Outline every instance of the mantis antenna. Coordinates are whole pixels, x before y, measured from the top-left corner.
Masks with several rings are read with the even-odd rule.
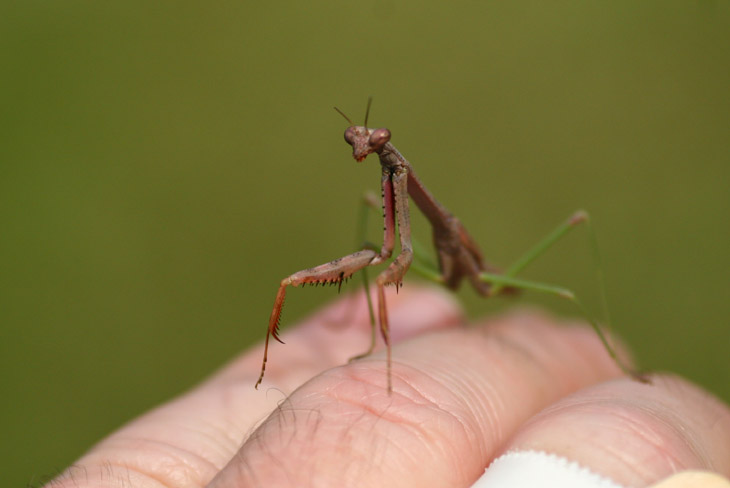
[[[350,125],[353,126],[354,124],[348,116],[338,108],[335,105],[334,109],[347,120]]]
[[[372,96],[368,97],[368,101],[367,104],[365,117],[363,126],[367,129],[367,126],[369,115],[370,110],[372,102]],[[336,111],[346,119],[351,126],[354,126],[354,123],[352,121],[345,113],[335,106],[336,107],[333,107]]]
[[[367,126],[369,115],[370,110],[372,102],[372,97],[371,95],[368,99],[366,110],[365,118],[363,126],[364,126],[367,131]]]

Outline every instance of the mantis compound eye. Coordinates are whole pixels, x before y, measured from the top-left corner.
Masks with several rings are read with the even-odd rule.
[[[376,150],[381,148],[390,140],[391,134],[389,130],[384,128],[380,128],[373,131],[369,138],[369,145]]]
[[[354,127],[348,127],[345,132],[344,134],[344,138],[347,143],[351,145],[353,145],[355,137],[355,132],[353,128]]]

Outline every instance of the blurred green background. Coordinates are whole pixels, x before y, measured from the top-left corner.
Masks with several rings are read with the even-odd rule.
[[[347,124],[331,107],[336,105],[360,123],[369,94],[375,97],[369,125],[390,127],[394,141],[437,197],[465,223],[491,261],[506,266],[576,208],[589,209],[597,226],[615,331],[627,340],[644,366],[681,373],[730,401],[730,87],[730,5],[725,1],[401,2],[223,2],[3,2],[0,11],[2,58],[0,137],[0,416],[2,477],[8,487],[36,483],[72,462],[97,440],[127,420],[192,386],[263,335],[279,280],[290,273],[344,255],[354,248],[357,204],[364,190],[378,190],[380,172],[376,158],[356,165],[341,136]],[[529,269],[525,277],[570,286],[596,311],[599,301],[584,232],[576,232]],[[528,294],[514,301],[483,301],[467,288],[459,293],[473,317],[521,303],[539,303],[563,315],[575,310],[557,300]],[[307,288],[289,293],[285,326],[337,295],[335,289]],[[415,234],[428,243],[429,231],[420,219]]]

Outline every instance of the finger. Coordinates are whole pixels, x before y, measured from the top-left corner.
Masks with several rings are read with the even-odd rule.
[[[468,486],[483,473],[485,464],[526,419],[568,393],[621,374],[596,337],[584,328],[559,326],[536,314],[517,314],[471,329],[453,329],[418,336],[394,348],[393,395],[388,396],[385,386],[384,363],[379,357],[333,369],[305,384],[283,403],[247,441],[237,455],[211,483],[211,487],[266,486]]]
[[[255,424],[267,416],[284,397],[282,393],[253,390],[259,372],[262,350],[260,346],[247,352],[197,388],[175,400],[140,417],[103,440],[54,482],[57,488],[88,486],[133,486],[141,488],[167,486],[204,486],[231,459]],[[292,388],[325,369],[344,362],[348,356],[365,347],[369,339],[369,324],[364,296],[361,292],[354,302],[349,297],[339,300],[283,334],[287,342],[286,353],[276,358],[279,365],[273,367],[271,377],[284,388]],[[462,313],[453,298],[442,291],[410,287],[391,298],[389,305],[393,320],[401,331],[393,335],[396,339],[415,334],[423,330],[452,327],[463,322]],[[355,323],[351,329],[338,322],[354,304],[356,312],[349,317]]]
[[[625,378],[590,387],[564,398],[547,408],[527,422],[505,447],[504,451],[543,451],[570,459],[625,486],[645,486],[656,482],[678,471],[692,469],[715,471],[726,476],[730,475],[730,408],[708,393],[680,378],[662,375],[652,377],[652,385],[645,385]]]

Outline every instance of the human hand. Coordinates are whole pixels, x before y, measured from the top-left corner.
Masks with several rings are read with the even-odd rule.
[[[730,475],[730,408],[699,388],[673,375],[654,375],[649,386],[623,377],[591,329],[576,324],[560,325],[538,313],[517,312],[464,327],[463,315],[449,294],[431,289],[407,287],[388,301],[393,343],[393,394],[387,394],[384,357],[382,352],[346,365],[369,341],[370,327],[362,294],[336,302],[281,335],[287,346],[272,346],[266,375],[259,391],[252,388],[259,374],[262,344],[246,352],[192,391],[138,418],[100,442],[54,483],[52,487],[172,487],[309,486],[470,487],[494,458],[509,450],[543,451],[568,458],[627,487],[645,486],[684,469],[702,469]]]

